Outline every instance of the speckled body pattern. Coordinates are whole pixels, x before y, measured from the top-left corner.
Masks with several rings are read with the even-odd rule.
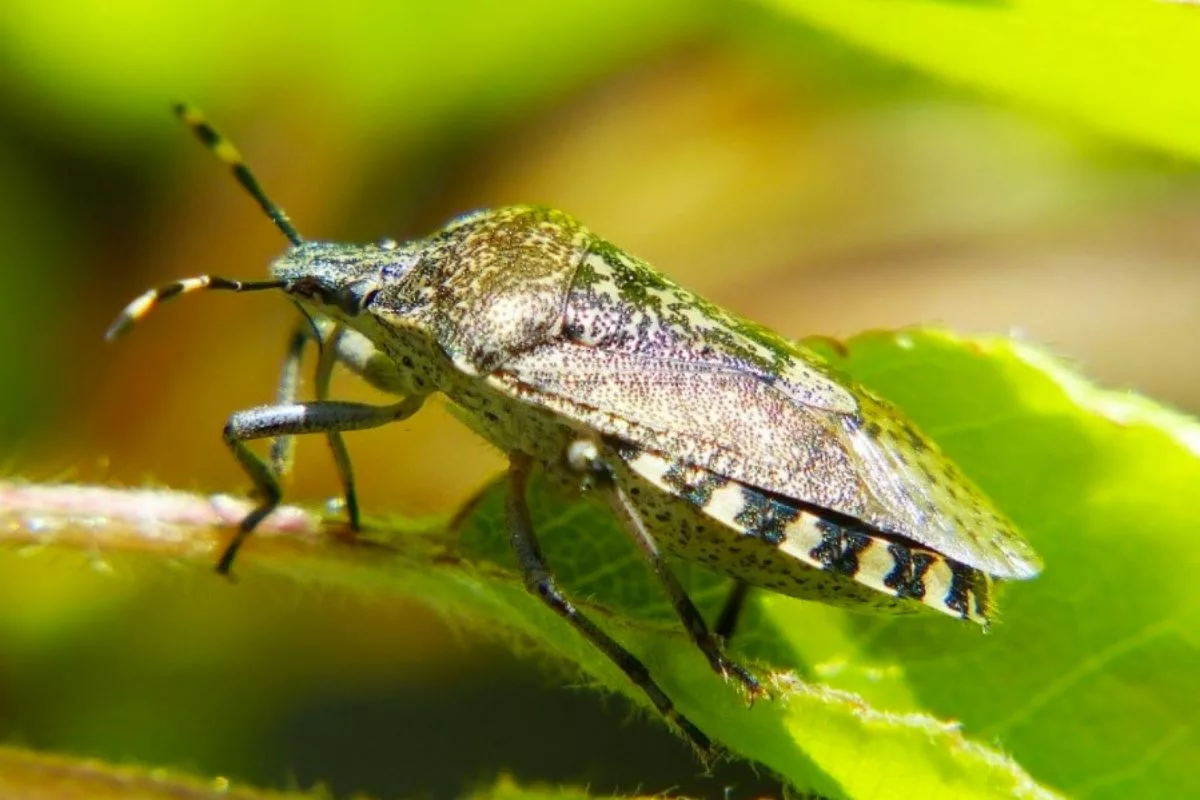
[[[361,338],[364,378],[380,388],[403,396],[441,392],[457,405],[468,425],[504,451],[529,454],[553,473],[567,471],[563,453],[574,440],[592,440],[659,543],[684,558],[783,594],[864,609],[903,611],[925,607],[986,624],[992,578],[1029,578],[1041,568],[1037,557],[1010,524],[925,436],[888,404],[827,366],[819,357],[686,291],[559,212],[520,206],[466,215],[428,238],[399,245],[342,245],[305,242],[275,261],[273,273],[300,302]]]

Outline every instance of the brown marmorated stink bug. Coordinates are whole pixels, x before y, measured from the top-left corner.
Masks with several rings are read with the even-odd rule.
[[[737,680],[752,698],[763,691],[753,673],[726,658],[721,641],[732,633],[747,585],[855,609],[900,612],[926,608],[987,625],[992,579],[1028,579],[1039,573],[1040,559],[1009,523],[930,441],[893,407],[832,369],[814,354],[683,289],[557,210],[519,206],[467,214],[422,240],[361,245],[306,241],[261,188],[235,149],[192,108],[180,105],[175,111],[232,172],[294,246],[271,264],[272,280],[245,282],[204,275],[149,291],[128,305],[106,334],[111,340],[167,298],[203,289],[242,291],[281,289],[303,312],[287,352],[277,403],[232,414],[223,436],[261,498],[218,560],[218,572],[228,573],[241,543],[280,502],[280,477],[291,467],[292,435],[323,432],[335,455],[351,525],[360,523],[352,473],[341,432],[382,426],[412,416],[431,393],[440,392],[463,411],[475,430],[508,455],[507,531],[528,588],[615,662],[704,755],[712,752],[709,738],[679,713],[639,660],[580,612],[557,586],[533,530],[525,489],[534,466],[605,493],[673,604],[689,636],[719,674]],[[667,552],[736,579],[735,589],[716,626],[710,629],[664,560]],[[401,400],[387,407],[328,400],[329,376],[337,363]],[[320,345],[314,402],[296,402],[300,356],[313,339]],[[273,437],[269,461],[251,452],[247,441]]]

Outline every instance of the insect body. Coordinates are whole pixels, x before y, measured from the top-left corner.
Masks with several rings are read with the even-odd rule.
[[[747,585],[856,608],[901,612],[927,608],[986,625],[992,579],[1029,579],[1041,569],[1036,554],[926,437],[892,407],[833,370],[813,354],[686,291],[558,211],[522,206],[469,214],[428,237],[401,244],[351,245],[304,241],[260,188],[236,152],[189,107],[177,112],[231,168],[294,245],[271,265],[272,279],[249,284],[204,275],[149,292],[130,304],[108,332],[113,337],[165,298],[197,289],[282,290],[306,315],[293,336],[277,404],[234,413],[224,430],[226,440],[262,498],[223,554],[217,568],[227,573],[242,541],[279,502],[279,476],[289,468],[293,434],[325,432],[336,456],[352,525],[359,524],[351,468],[340,434],[407,418],[435,391],[450,398],[473,428],[509,456],[508,535],[529,588],[616,662],[700,750],[709,750],[708,738],[679,714],[639,661],[580,612],[559,590],[538,546],[525,497],[533,467],[594,486],[608,498],[672,601],[689,635],[717,671],[736,680],[753,696],[761,690],[754,675],[725,657],[720,639],[731,632]],[[715,631],[709,628],[668,567],[668,553],[706,565],[740,582]],[[327,400],[329,374],[338,362],[400,400],[387,407]],[[315,402],[295,402],[297,367],[307,339],[321,342]],[[249,450],[247,440],[274,437],[269,464]]]

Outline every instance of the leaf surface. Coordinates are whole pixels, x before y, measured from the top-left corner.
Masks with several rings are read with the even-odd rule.
[[[684,713],[737,756],[762,763],[796,785],[832,797],[885,797],[916,793],[923,797],[1166,796],[1200,792],[1190,759],[1196,752],[1200,699],[1189,687],[1199,667],[1196,593],[1189,576],[1200,566],[1199,513],[1189,498],[1200,481],[1200,430],[1194,422],[1133,395],[1099,390],[1041,351],[1003,338],[963,340],[937,330],[859,336],[842,346],[813,341],[834,363],[905,409],[1016,522],[1047,562],[1042,577],[1006,586],[992,633],[932,613],[906,617],[867,616],[761,592],[754,596],[733,651],[764,675],[777,697],[748,706],[690,647],[650,574],[615,521],[595,503],[538,485],[532,505],[547,556],[568,591],[595,620],[643,659]],[[486,488],[458,522],[377,519],[367,535],[353,543],[338,526],[294,507],[278,512],[246,549],[236,567],[243,582],[273,573],[301,584],[366,593],[382,601],[415,597],[459,621],[576,668],[596,686],[644,702],[622,673],[524,590],[505,542],[500,487]],[[246,511],[241,501],[161,491],[9,485],[0,494],[4,540],[90,550],[109,560],[132,558],[208,569],[230,523]],[[682,564],[684,582],[710,617],[720,607],[728,580]]]

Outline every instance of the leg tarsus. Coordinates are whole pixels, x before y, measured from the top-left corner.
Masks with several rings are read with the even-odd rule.
[[[351,462],[344,440],[340,433],[334,432],[327,434],[327,441],[333,455],[340,481],[342,485],[345,509],[351,531],[358,532],[361,528],[359,506]]]
[[[218,573],[232,580],[237,580],[231,572],[232,564],[242,544],[259,523],[269,515],[278,504],[278,500],[267,505],[261,505],[253,510],[242,520],[233,538],[226,547],[219,560],[216,569]]]

